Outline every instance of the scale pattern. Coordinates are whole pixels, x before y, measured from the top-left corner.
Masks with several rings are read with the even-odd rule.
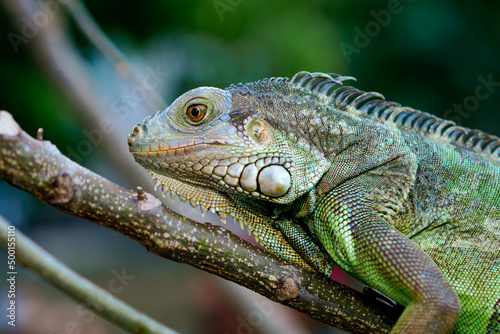
[[[194,207],[217,213],[224,222],[229,214],[250,232],[270,252],[329,277],[335,263],[354,276],[405,306],[405,310],[393,329],[392,333],[500,333],[500,138],[479,131],[469,129],[427,113],[387,101],[378,93],[361,91],[343,83],[354,78],[334,74],[299,72],[291,78],[271,78],[245,84],[232,85],[224,89],[200,87],[183,94],[168,107],[136,125],[129,135],[129,147],[136,161],[146,168],[164,192],[188,201]]]

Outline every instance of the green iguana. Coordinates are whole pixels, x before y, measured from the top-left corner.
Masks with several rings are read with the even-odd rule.
[[[270,252],[329,277],[334,264],[406,307],[391,333],[500,333],[500,138],[460,126],[427,113],[386,101],[382,95],[342,85],[345,80],[354,78],[331,74],[300,72],[290,78],[273,78],[245,84],[232,85],[224,89],[200,87],[183,94],[168,107],[135,126],[129,136],[129,147],[136,161],[146,168],[163,190],[178,195],[203,211],[215,211],[223,220],[229,215],[245,225],[250,233]]]

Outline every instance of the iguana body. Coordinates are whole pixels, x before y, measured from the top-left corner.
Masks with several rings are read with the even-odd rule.
[[[164,110],[138,124],[129,135],[130,149],[134,156],[167,191],[178,194],[203,210],[216,211],[223,220],[228,214],[244,224],[262,245],[272,253],[329,276],[334,262],[355,277],[375,288],[406,307],[394,328],[393,333],[442,333],[454,331],[458,333],[500,333],[500,138],[461,127],[426,113],[385,101],[380,94],[362,92],[341,83],[349,77],[301,72],[290,79],[282,78],[265,79],[254,83],[233,85],[224,89],[201,87],[185,93]]]

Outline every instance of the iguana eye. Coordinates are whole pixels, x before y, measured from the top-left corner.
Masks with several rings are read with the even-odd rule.
[[[188,107],[186,111],[186,114],[191,121],[194,122],[198,122],[202,120],[205,116],[207,110],[207,106],[202,104],[193,104]]]

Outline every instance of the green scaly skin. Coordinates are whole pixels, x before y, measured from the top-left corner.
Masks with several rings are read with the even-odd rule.
[[[146,168],[164,191],[177,194],[202,210],[216,212],[222,220],[229,215],[245,225],[260,243],[272,253],[329,277],[334,263],[352,275],[405,306],[405,310],[393,329],[392,333],[500,333],[500,138],[461,127],[426,113],[385,101],[379,93],[366,93],[342,84],[348,77],[331,74],[300,72],[291,78],[271,78],[252,83],[233,85],[224,89],[201,87],[183,94],[168,107],[138,124],[129,135],[129,147],[137,162]]]

